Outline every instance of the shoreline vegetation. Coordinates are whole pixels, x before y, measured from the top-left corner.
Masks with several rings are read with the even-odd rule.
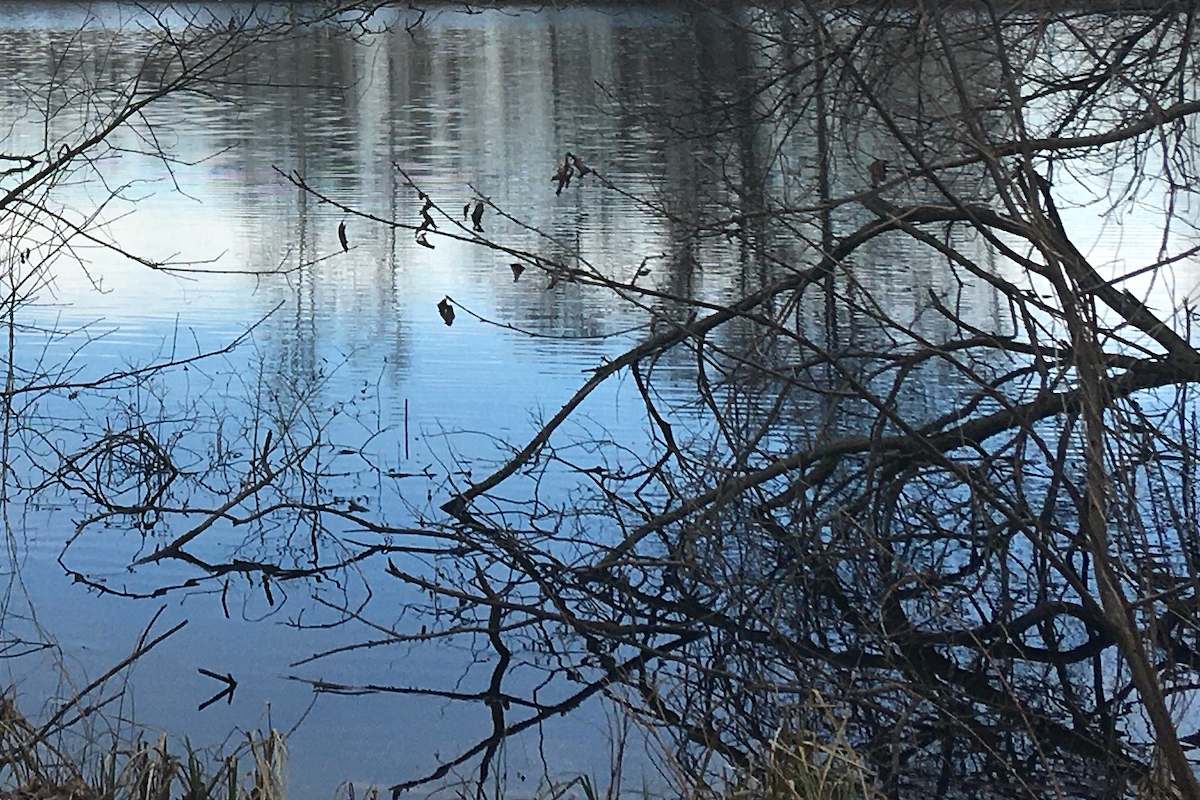
[[[89,709],[52,732],[36,725],[20,711],[11,693],[0,695],[0,786],[0,800],[276,800],[287,800],[288,752],[285,735],[273,728],[241,735],[236,745],[216,751],[194,749],[187,739],[174,743],[165,731],[123,736],[113,731],[100,736],[83,725]],[[873,772],[847,738],[847,723],[816,695],[809,707],[827,723],[820,733],[801,726],[779,730],[768,744],[758,773],[732,767],[721,785],[697,783],[667,755],[660,762],[670,788],[660,793],[640,787],[641,799],[678,797],[694,800],[882,800]],[[623,752],[616,752],[607,786],[584,774],[562,779],[543,776],[534,791],[512,790],[498,776],[487,786],[473,784],[471,777],[434,791],[430,795],[487,800],[526,797],[542,800],[618,800],[621,794]],[[345,782],[334,791],[333,800],[379,800],[380,788]],[[721,759],[715,751],[708,758]]]
[[[113,732],[100,735],[88,730],[82,721],[85,710],[64,728],[40,729],[21,712],[11,694],[0,695],[0,780],[6,788],[0,791],[0,800],[229,800],[283,800],[286,796],[287,749],[283,735],[274,729],[245,735],[242,741],[224,753],[214,754],[193,749],[187,740],[174,746],[164,731],[151,741],[138,734],[130,739]]]

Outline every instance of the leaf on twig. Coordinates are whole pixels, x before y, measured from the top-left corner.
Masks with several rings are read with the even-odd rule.
[[[451,326],[455,318],[455,312],[448,296],[442,299],[437,306],[439,314],[447,326]]]
[[[568,187],[574,172],[571,161],[571,155],[569,152],[564,158],[563,162],[551,179],[553,182],[557,182],[556,195],[560,195],[564,188]]]

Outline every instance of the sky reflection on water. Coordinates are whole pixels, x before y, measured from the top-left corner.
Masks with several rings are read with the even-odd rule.
[[[486,235],[509,246],[557,258],[577,256],[623,281],[650,264],[643,281],[718,302],[763,278],[765,268],[719,237],[682,260],[678,231],[637,202],[719,216],[738,205],[720,176],[739,167],[720,137],[686,136],[653,123],[663,104],[703,85],[718,99],[749,67],[737,60],[694,56],[719,34],[679,11],[578,10],[434,14],[411,36],[401,28],[356,42],[321,31],[257,51],[227,102],[181,94],[150,109],[151,119],[178,160],[167,174],[161,161],[128,153],[102,167],[114,185],[129,184],[128,199],[106,211],[111,239],[153,261],[187,261],[196,272],[155,272],[99,248],[84,248],[89,270],[61,270],[25,316],[45,330],[86,327],[84,334],[51,341],[41,331],[23,334],[20,357],[78,364],[78,379],[95,378],[125,366],[213,351],[254,329],[232,353],[169,372],[134,398],[112,395],[62,402],[58,419],[98,425],[124,403],[167,414],[198,406],[209,424],[252,412],[262,395],[300,393],[316,419],[332,419],[321,433],[392,473],[424,473],[379,487],[355,454],[335,462],[323,491],[369,504],[386,497],[388,522],[406,525],[435,510],[449,489],[526,439],[603,362],[647,334],[648,315],[601,293],[530,270],[514,282],[506,254],[433,235],[436,249],[422,248],[409,233],[347,214],[299,191],[280,174],[298,174],[316,190],[363,213],[416,224],[421,203],[406,175],[453,217],[478,194],[514,217],[485,214]],[[327,797],[344,778],[386,784],[419,774],[488,731],[484,710],[409,697],[321,697],[310,711],[311,690],[286,675],[351,683],[435,684],[469,664],[470,654],[447,647],[389,646],[292,668],[309,654],[363,639],[361,629],[297,630],[297,625],[333,618],[298,586],[274,609],[255,586],[238,585],[226,620],[218,593],[207,590],[169,595],[163,624],[189,619],[189,627],[138,664],[131,683],[136,704],[123,710],[141,722],[213,744],[233,729],[259,726],[267,707],[277,728],[304,721],[291,739],[293,797]],[[69,501],[43,498],[19,520],[21,572],[41,624],[80,674],[95,675],[122,657],[159,605],[93,595],[64,576],[55,559],[78,519]],[[868,250],[879,259],[855,276],[905,320],[920,316],[927,291],[944,283],[944,265],[883,243]],[[96,579],[136,588],[187,579],[194,569],[164,564],[130,573],[125,568],[146,544],[133,534],[101,529],[81,538],[68,553],[69,566]],[[75,19],[62,7],[17,3],[0,34],[7,83],[46,68],[18,39],[67,36]],[[546,760],[555,772],[596,772],[607,768],[603,714],[596,708],[546,729]],[[628,382],[613,382],[590,399],[585,410],[596,427],[635,444],[644,438],[640,398]],[[385,615],[403,599],[372,562],[331,592],[355,603],[373,590],[372,610]],[[583,179],[556,197],[550,177],[567,149],[595,165],[628,196]],[[215,689],[197,667],[232,672],[242,684],[232,705],[194,710]],[[25,697],[41,697],[54,678],[23,661],[6,664]],[[967,288],[964,302],[977,318],[999,318],[991,294]],[[508,746],[514,770],[538,761],[532,736]],[[447,295],[460,305],[455,325],[445,327],[436,306]],[[934,381],[925,396],[900,399],[935,409],[943,386]],[[208,546],[215,552],[241,544],[238,531],[224,531]],[[200,457],[213,445],[213,429],[190,431]],[[690,366],[665,363],[686,395]],[[86,185],[67,193],[80,208],[95,200]],[[16,122],[10,139],[17,144],[37,134]],[[812,163],[807,142],[789,154],[797,164]],[[120,10],[101,6],[96,19],[115,25]],[[343,254],[335,231],[344,220],[351,249]],[[822,325],[817,309],[805,307],[805,324]],[[801,170],[777,180],[805,183]]]
[[[212,449],[213,425],[253,408],[257,392],[303,388],[316,418],[340,412],[322,434],[356,447],[366,440],[375,463],[390,471],[430,473],[397,481],[388,491],[413,510],[435,508],[466,456],[476,468],[502,454],[498,441],[521,441],[575,389],[587,370],[636,341],[646,316],[567,282],[548,289],[549,278],[533,269],[515,283],[506,259],[465,243],[437,240],[436,250],[421,248],[408,233],[351,217],[301,194],[275,171],[294,172],[334,199],[370,214],[414,222],[421,202],[395,166],[399,165],[452,214],[478,192],[560,243],[548,244],[526,228],[488,212],[487,235],[519,247],[574,251],[619,277],[639,268],[630,255],[671,252],[670,235],[628,200],[584,180],[557,197],[548,178],[567,148],[603,163],[610,178],[643,195],[661,186],[664,141],[615,109],[596,85],[654,84],[664,67],[654,56],[654,42],[686,21],[669,13],[573,12],[526,14],[436,14],[412,38],[402,30],[355,43],[319,32],[257,52],[229,103],[193,96],[171,97],[148,112],[177,161],[171,164],[129,153],[101,165],[111,184],[129,187],[105,212],[109,237],[131,253],[198,271],[155,272],[96,246],[80,250],[88,269],[63,268],[24,313],[38,329],[79,330],[68,338],[25,333],[17,359],[71,363],[74,380],[222,348],[252,327],[248,340],[228,354],[167,372],[147,388],[57,401],[55,416],[66,439],[132,412],[172,415],[200,406],[207,429],[188,432],[200,458]],[[15,523],[24,539],[20,566],[42,636],[53,637],[78,682],[98,674],[125,655],[163,601],[163,627],[187,618],[189,627],[138,663],[121,713],[204,744],[217,743],[234,729],[301,724],[290,740],[293,797],[328,797],[345,778],[384,785],[422,773],[487,731],[487,714],[429,699],[321,697],[311,709],[308,685],[285,680],[288,674],[327,680],[433,685],[470,664],[470,654],[447,647],[391,647],[290,668],[309,654],[361,639],[362,630],[297,630],[295,625],[333,616],[307,599],[304,586],[277,587],[282,604],[272,609],[258,587],[234,583],[226,620],[220,596],[207,588],[148,602],[97,596],[70,582],[54,559],[80,517],[68,498],[41,498]],[[130,573],[125,567],[145,546],[136,534],[100,528],[77,540],[65,555],[69,568],[108,585],[134,591],[189,578],[196,570],[168,563]],[[604,718],[599,709],[549,725],[543,747],[552,770],[564,773],[605,769]],[[26,5],[12,9],[4,71],[9,82],[46,67],[18,42],[68,36],[78,19],[70,8]],[[617,386],[588,402],[597,424],[637,439],[642,418],[620,409],[637,398]],[[27,703],[56,693],[57,670],[35,670],[27,659],[5,664]],[[343,586],[346,600],[362,599],[370,582],[375,610],[401,601],[373,564]],[[324,489],[370,503],[379,487],[359,484],[362,465],[347,456]],[[196,667],[234,673],[241,684],[233,703],[195,709],[215,689]],[[539,742],[529,736],[507,747],[512,769],[533,773]],[[118,28],[129,18],[119,8],[99,7],[91,29]],[[457,322],[447,329],[435,306],[447,294],[461,305]],[[83,208],[96,201],[95,187],[75,186],[66,201]],[[217,534],[206,552],[244,544],[233,530]],[[38,134],[18,122],[9,141],[18,146]],[[540,336],[479,323],[467,311]],[[335,234],[345,220],[351,248],[343,254]],[[399,505],[387,512],[396,525],[412,519]],[[410,442],[401,442],[407,406]]]

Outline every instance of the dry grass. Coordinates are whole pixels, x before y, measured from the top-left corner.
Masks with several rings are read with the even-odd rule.
[[[762,776],[758,782],[762,788],[761,796],[766,800],[868,800],[878,796],[869,768],[844,736],[844,721],[834,720],[837,724],[832,735],[819,735],[808,729],[780,729],[772,740]]]
[[[660,750],[660,765],[674,786],[676,795],[683,800],[880,800],[884,796],[877,786],[874,773],[847,737],[847,721],[815,691],[807,702],[795,709],[788,723],[778,729],[763,753],[748,768],[734,768],[713,751],[695,761],[698,767],[686,768]]]
[[[82,746],[86,752],[69,754],[42,734],[22,715],[9,695],[0,695],[0,800],[286,800],[287,747],[283,736],[272,728],[260,735],[249,735],[233,752],[215,758],[195,751],[187,742],[173,751],[165,733],[152,742],[140,739],[128,746],[97,753],[95,744]],[[666,770],[675,780],[673,795],[683,800],[879,800],[872,773],[846,737],[846,723],[816,695],[811,702],[796,711],[790,724],[780,728],[754,768],[729,772],[720,782],[706,782],[675,764]],[[544,783],[535,790],[534,800],[615,800],[622,795],[619,778],[602,794],[586,775],[569,781]],[[511,788],[498,785],[483,794],[500,799],[511,795]],[[355,785],[344,784],[335,795],[355,799]],[[620,776],[624,744],[615,753],[615,775]],[[479,786],[457,796],[479,798]],[[372,786],[364,794],[364,799],[380,797]],[[643,798],[666,796],[644,790]],[[715,766],[719,758],[705,762]]]
[[[164,733],[153,744],[140,738],[130,746],[95,753],[96,745],[83,745],[84,752],[69,753],[38,731],[20,712],[10,696],[0,694],[0,800],[192,800],[284,800],[286,793],[286,747],[282,735],[273,729],[262,735],[247,735],[246,742],[229,755],[209,759],[185,742],[181,752],[172,752]],[[249,764],[244,772],[239,770],[239,758]]]

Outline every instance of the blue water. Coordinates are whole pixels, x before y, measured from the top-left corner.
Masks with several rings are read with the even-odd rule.
[[[482,246],[443,216],[433,250],[372,217],[417,224],[423,190],[454,220],[478,196],[512,216],[486,212],[486,235],[509,250],[585,266],[624,282],[649,265],[639,283],[720,303],[764,276],[721,236],[698,250],[692,270],[680,266],[672,213],[725,214],[737,204],[720,177],[738,167],[717,157],[724,141],[656,125],[665,102],[700,84],[719,96],[741,78],[736,60],[702,63],[692,55],[705,29],[684,12],[614,8],[429,14],[411,35],[401,26],[351,40],[328,26],[249,49],[243,70],[208,94],[175,94],[150,107],[142,127],[117,131],[99,161],[54,189],[49,201],[76,218],[98,215],[99,240],[169,268],[154,270],[94,241],[57,252],[33,233],[12,237],[0,260],[34,279],[13,319],[18,380],[71,385],[18,397],[6,516],[11,556],[3,632],[51,647],[3,662],[27,712],[33,715],[123,658],[161,606],[156,632],[186,619],[189,625],[136,664],[111,712],[144,727],[212,746],[268,724],[290,733],[292,797],[329,797],[343,780],[384,786],[424,774],[489,732],[486,708],[399,695],[317,696],[298,678],[348,683],[481,688],[489,670],[465,644],[394,644],[310,660],[311,655],[382,635],[336,610],[349,609],[387,630],[414,635],[424,622],[401,608],[414,597],[383,573],[383,559],[368,560],[330,580],[262,584],[238,574],[217,578],[183,561],[129,565],[198,522],[196,515],[168,515],[143,532],[118,519],[95,518],[85,490],[104,475],[117,503],[146,490],[136,471],[85,456],[105,436],[144,429],[169,445],[181,476],[170,500],[212,508],[239,490],[267,431],[293,451],[322,441],[317,478],[287,484],[294,497],[351,507],[396,527],[441,520],[439,504],[526,441],[599,366],[648,334],[652,310],[530,268],[514,282],[511,253]],[[75,77],[128,75],[146,44],[139,12],[123,7],[16,3],[0,12],[0,93],[11,114],[0,151],[36,150],[42,136],[69,142],[77,120],[67,113],[43,127],[38,104],[21,86],[49,87],[54,74],[44,53],[70,50],[76,26],[84,24],[86,65]],[[506,746],[511,781],[534,782],[544,763],[558,776],[608,770],[610,719],[597,703]],[[911,249],[880,242],[853,277],[899,320],[928,320],[927,291],[948,286],[945,265]],[[300,568],[312,557],[303,521],[283,513],[239,527],[219,522],[193,544],[192,554],[215,563],[237,557]],[[614,380],[595,392],[559,443],[611,436],[636,452],[647,440],[644,404],[630,380]],[[694,365],[667,357],[657,368],[666,406],[684,425],[700,417],[688,405]],[[1130,260],[1153,251],[1154,243],[1135,223],[1101,226],[1078,211],[1098,253],[1119,243]],[[803,201],[811,144],[789,143],[774,189]],[[550,177],[568,149],[600,169],[620,192],[585,178],[556,196]],[[381,538],[345,520],[318,544],[325,559]],[[955,299],[974,319],[1003,319],[990,292],[968,285]],[[196,708],[219,687],[196,668],[232,673],[240,683],[232,703]],[[936,410],[955,376],[944,374],[903,402]],[[251,14],[252,6],[217,4],[179,8],[215,19]],[[171,363],[143,380],[87,385],[111,374]],[[349,213],[295,187],[284,175],[295,174]],[[172,159],[142,154],[151,128]],[[66,456],[82,467],[80,476],[51,481]],[[457,310],[453,326],[444,325],[437,304],[448,296]],[[820,327],[820,307],[804,305],[800,324]],[[350,249],[343,253],[336,231],[344,221]],[[569,453],[585,462],[597,455],[579,447]]]

